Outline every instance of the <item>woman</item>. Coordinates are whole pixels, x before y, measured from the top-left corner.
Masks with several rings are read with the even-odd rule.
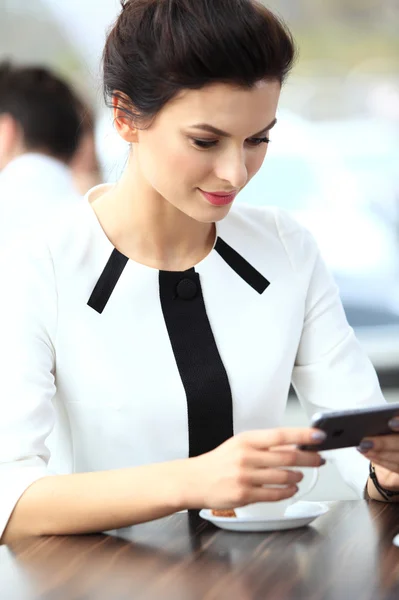
[[[206,507],[225,509],[258,501],[274,501],[294,496],[301,474],[284,467],[322,465],[320,454],[297,451],[295,445],[323,440],[323,433],[312,429],[280,429],[291,378],[307,411],[383,403],[375,373],[347,325],[335,286],[310,235],[284,213],[273,208],[231,207],[237,194],[257,172],[265,157],[282,84],[294,60],[294,47],[289,33],[269,11],[253,0],[129,0],[110,34],[104,52],[104,80],[119,135],[132,146],[125,172],[117,186],[94,188],[83,207],[64,214],[23,247],[14,248],[3,262],[3,281],[7,282],[1,298],[2,387],[1,458],[1,523],[6,544],[25,535],[66,534],[108,530],[158,518],[182,509]],[[379,452],[373,456],[380,484],[392,490],[399,489],[399,444],[397,436],[375,442]],[[365,488],[369,463],[354,450],[344,451],[340,471],[357,490]],[[382,498],[369,482],[370,495]]]

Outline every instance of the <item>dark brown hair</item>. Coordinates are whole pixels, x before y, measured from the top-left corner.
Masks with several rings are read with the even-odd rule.
[[[31,66],[15,66],[8,62],[2,62],[0,66],[0,114],[9,113],[19,124],[23,132],[24,144],[29,151],[44,151],[55,157],[67,162],[71,159],[77,148],[83,132],[83,105],[68,85],[49,70],[41,67]]]
[[[260,80],[277,80],[282,83],[293,65],[295,54],[295,47],[291,34],[283,22],[256,0],[122,0],[122,11],[107,39],[103,57],[104,93],[107,104],[111,106],[113,96],[130,99],[126,111],[137,120],[153,118],[166,103],[184,89],[197,89],[214,82],[225,82],[244,87],[251,87]]]

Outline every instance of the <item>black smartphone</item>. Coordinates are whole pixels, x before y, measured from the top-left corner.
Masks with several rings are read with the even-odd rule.
[[[399,417],[399,403],[389,403],[365,408],[314,414],[311,420],[311,427],[319,429],[323,431],[328,435],[325,441],[319,444],[303,445],[298,446],[299,450],[316,451],[330,450],[349,447],[358,446],[364,437],[370,437],[388,435],[396,433],[389,428],[388,422],[394,417]]]

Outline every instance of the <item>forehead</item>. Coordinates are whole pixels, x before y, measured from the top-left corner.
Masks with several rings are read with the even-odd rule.
[[[197,123],[206,123],[227,131],[234,135],[253,133],[261,130],[274,119],[282,85],[277,81],[260,81],[252,89],[243,88],[224,83],[212,84],[197,90],[184,90],[175,98],[166,105],[159,115],[160,122],[167,123],[181,127],[189,127]]]

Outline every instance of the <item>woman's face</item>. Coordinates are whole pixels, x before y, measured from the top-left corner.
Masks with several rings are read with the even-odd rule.
[[[260,168],[267,152],[269,133],[274,123],[281,87],[279,81],[261,81],[253,89],[244,89],[221,83],[210,85],[201,89],[184,91],[164,107],[147,129],[139,131],[133,147],[133,158],[143,183],[153,189],[166,201],[195,220],[202,222],[213,222],[224,218],[229,211],[238,192],[243,189]]]

